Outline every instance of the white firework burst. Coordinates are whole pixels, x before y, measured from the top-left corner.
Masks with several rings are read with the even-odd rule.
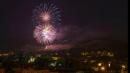
[[[55,40],[56,36],[56,30],[52,25],[48,24],[44,25],[45,26],[41,25],[36,26],[35,30],[34,31],[34,37],[37,41],[38,43],[45,44],[47,45],[51,43]]]

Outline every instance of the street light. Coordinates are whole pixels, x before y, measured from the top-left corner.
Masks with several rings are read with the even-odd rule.
[[[105,71],[105,67],[103,65],[101,68],[102,71]]]
[[[98,66],[102,66],[102,63],[98,63]]]

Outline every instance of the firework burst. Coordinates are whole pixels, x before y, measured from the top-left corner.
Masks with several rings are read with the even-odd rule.
[[[53,24],[53,26],[59,25],[61,20],[61,14],[59,8],[57,8],[57,7],[54,3],[50,2],[46,2],[48,3],[43,3],[45,4],[42,3],[33,10],[33,14],[32,19],[33,23],[35,26],[48,23]]]
[[[36,26],[35,30],[34,31],[34,37],[37,41],[39,43],[47,45],[51,43],[55,40],[56,36],[56,30],[52,25],[48,24],[44,26],[40,25]]]

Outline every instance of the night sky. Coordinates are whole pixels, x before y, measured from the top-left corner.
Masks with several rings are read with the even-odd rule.
[[[62,17],[62,22],[59,34],[60,38],[56,43],[74,43],[81,42],[89,40],[100,40],[104,39],[109,40],[115,40],[123,42],[127,42],[129,40],[127,39],[128,35],[127,36],[128,27],[127,29],[128,24],[127,17],[128,19],[127,8],[127,0],[55,0],[55,2],[60,9],[61,9]],[[35,39],[33,37],[33,31],[34,29],[32,23],[32,11],[34,8],[41,0],[1,0],[0,3],[0,10],[1,10],[0,14],[1,18],[1,21],[0,26],[1,24],[0,31],[0,43],[1,43],[0,47],[2,47],[13,46],[13,47],[29,43],[34,44],[36,43]]]

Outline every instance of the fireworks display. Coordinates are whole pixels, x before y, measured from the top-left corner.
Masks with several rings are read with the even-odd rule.
[[[32,18],[34,27],[35,25],[34,33],[34,37],[37,41],[37,42],[41,44],[48,45],[50,44],[55,40],[57,31],[56,30],[56,26],[59,25],[60,25],[60,20],[61,22],[60,16],[61,18],[60,13],[59,9],[56,7],[56,5],[51,2],[45,2],[47,3],[43,3],[36,7],[33,11],[33,14]]]

